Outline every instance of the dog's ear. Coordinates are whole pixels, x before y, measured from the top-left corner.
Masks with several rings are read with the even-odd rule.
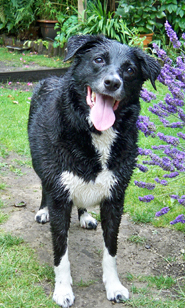
[[[87,48],[97,43],[103,42],[104,38],[103,36],[83,35],[77,35],[69,38],[67,45],[67,54],[64,60],[64,62],[67,61],[73,57],[79,50],[83,48]]]
[[[140,49],[136,48],[135,50],[135,54],[138,59],[140,62],[142,72],[144,80],[145,81],[149,79],[150,79],[151,83],[155,90],[156,90],[155,81],[160,73],[161,67],[160,65],[155,58],[148,55]]]

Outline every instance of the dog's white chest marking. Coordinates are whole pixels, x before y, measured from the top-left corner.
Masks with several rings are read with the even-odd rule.
[[[111,147],[116,137],[116,132],[111,128],[105,131],[99,136],[95,134],[92,134],[92,140],[93,144],[98,152],[100,156],[100,161],[102,165],[102,171],[99,173],[94,181],[85,182],[83,179],[76,175],[71,172],[65,171],[61,174],[61,180],[63,186],[64,184],[65,189],[69,191],[69,197],[77,207],[86,207],[96,205],[100,203],[102,199],[110,197],[111,193],[111,189],[114,185],[116,183],[116,179],[112,171],[111,171],[106,167],[106,163],[109,157]]]
[[[117,132],[115,131],[111,128],[109,128],[109,129],[101,133],[103,134],[100,135],[92,134],[92,141],[94,146],[99,153],[100,155],[100,160],[102,164],[103,169],[107,168],[106,167],[106,163],[109,157],[110,153],[111,147],[113,143],[116,138]]]

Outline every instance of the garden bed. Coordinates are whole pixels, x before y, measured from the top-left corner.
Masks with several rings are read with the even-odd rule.
[[[28,44],[30,48],[30,51],[35,52],[36,52],[39,54],[47,55],[48,57],[57,56],[61,57],[64,56],[65,50],[65,48],[59,48],[61,47],[54,48],[53,46],[53,42],[48,40],[46,49],[46,41],[40,40],[42,39],[30,41],[28,42],[30,43],[25,45],[25,43],[27,41],[23,40],[20,40],[13,37],[8,37],[4,35],[0,35],[0,46],[8,46],[8,47],[13,49],[16,48],[20,49],[20,53],[21,52],[24,46],[28,48]]]

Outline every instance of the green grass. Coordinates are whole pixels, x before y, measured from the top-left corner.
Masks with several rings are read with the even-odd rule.
[[[53,289],[54,279],[53,269],[46,265],[39,265],[35,257],[34,251],[29,248],[26,244],[24,244],[22,239],[16,237],[9,234],[0,233],[0,253],[3,257],[0,261],[0,307],[9,308],[19,308],[46,307],[50,308],[59,307],[55,305],[50,295],[49,297],[45,294],[43,286],[44,283],[50,284]]]
[[[170,276],[162,276],[164,275],[156,276],[149,276],[141,275],[137,277],[132,275],[131,273],[127,273],[126,278],[131,284],[131,297],[127,304],[128,307],[140,308],[144,307],[149,308],[155,308],[153,307],[162,308],[184,308],[185,298],[184,285],[185,277],[181,277],[183,278],[181,282],[182,286],[180,286],[179,282]]]
[[[131,236],[126,240],[132,243],[138,244],[142,244],[141,245],[145,243],[146,242],[146,238],[142,236],[137,235],[133,235]]]
[[[140,281],[142,281],[149,282],[152,286],[155,285],[157,289],[169,289],[176,284],[176,282],[171,276],[167,276],[165,277],[162,275],[158,276],[146,276],[140,277]]]
[[[86,281],[86,282],[81,279],[79,282],[75,283],[75,285],[77,285],[79,287],[90,287],[88,286],[92,285],[96,283],[96,280],[92,280]]]
[[[9,216],[6,214],[2,212],[4,211],[1,211],[1,208],[5,207],[4,206],[4,204],[2,200],[0,199],[0,225],[7,221]]]
[[[4,183],[0,183],[0,190],[4,190],[6,188],[6,184]]]
[[[48,58],[47,56],[41,55],[40,55],[26,51],[24,53],[16,52],[18,51],[12,52],[8,51],[7,48],[0,47],[0,57],[1,61],[3,61],[5,65],[15,67],[15,71],[17,66],[18,67],[23,67],[23,69],[31,70],[33,65],[45,66],[54,68],[58,68],[65,67],[66,65],[61,58],[57,57]]]
[[[2,151],[6,152],[10,151],[14,151],[20,154],[28,156],[29,154],[29,150],[27,132],[27,125],[28,117],[30,102],[31,92],[22,91],[6,89],[4,88],[0,88],[0,112],[1,116],[0,127],[0,144],[6,147],[6,151],[2,146]]]

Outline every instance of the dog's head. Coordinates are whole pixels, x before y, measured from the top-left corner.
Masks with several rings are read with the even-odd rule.
[[[102,36],[88,36],[74,36],[69,39],[67,47],[67,54],[65,60],[66,61],[74,57],[75,59],[73,66],[73,77],[75,78],[75,82],[86,91],[86,102],[90,109],[90,118],[96,129],[100,131],[106,130],[114,124],[116,117],[117,110],[123,107],[124,104],[138,102],[140,92],[143,82],[149,79],[155,89],[155,81],[160,72],[160,66],[156,60],[148,55],[140,49],[124,45],[116,41],[110,40]]]

